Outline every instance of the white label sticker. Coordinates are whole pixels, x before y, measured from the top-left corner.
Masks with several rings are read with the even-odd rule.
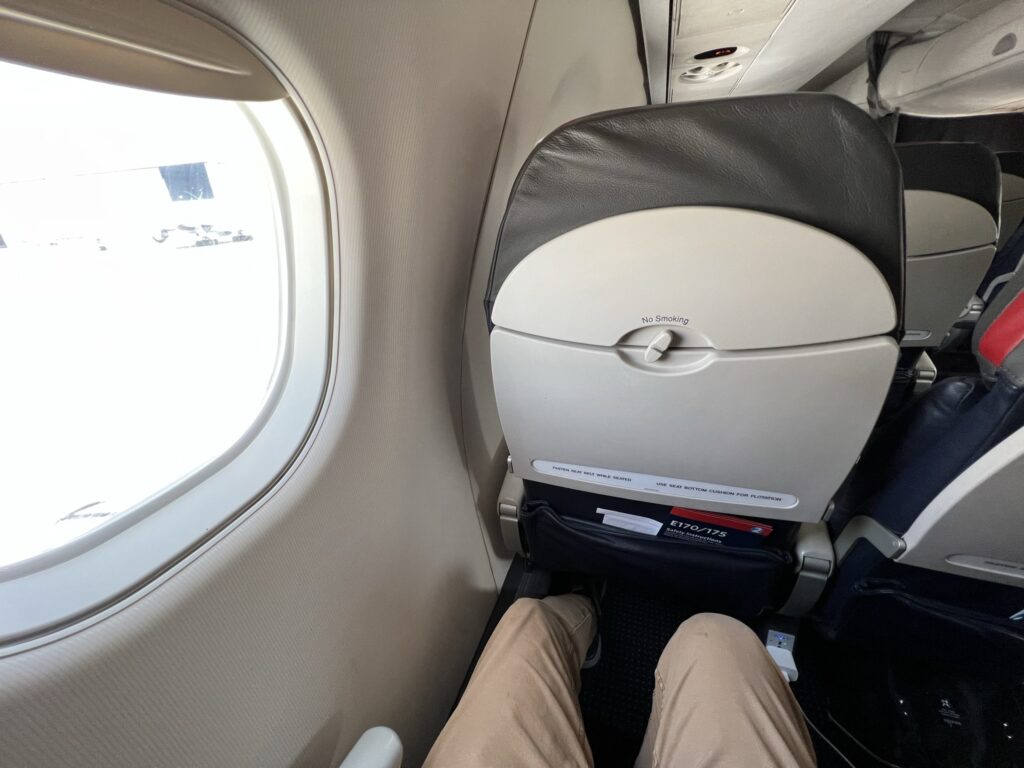
[[[602,515],[603,524],[638,533],[653,536],[657,536],[661,529],[662,525],[660,521],[641,516],[616,511],[597,508],[596,513]]]
[[[542,474],[585,482],[681,498],[712,501],[770,508],[794,508],[798,502],[797,497],[789,494],[708,483],[654,475],[540,460],[533,460],[532,465],[536,471]]]

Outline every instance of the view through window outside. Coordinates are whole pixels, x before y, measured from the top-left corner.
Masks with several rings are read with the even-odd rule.
[[[0,501],[0,566],[17,562],[70,541],[172,484],[228,450],[256,420],[272,383],[279,344],[282,267],[275,224],[275,200],[266,155],[239,104],[141,91],[0,63],[0,91],[4,96],[4,118],[0,123],[0,465],[3,477]]]

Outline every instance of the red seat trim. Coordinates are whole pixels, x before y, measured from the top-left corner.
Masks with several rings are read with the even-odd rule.
[[[1019,345],[1024,341],[1024,293],[1020,293],[1009,303],[984,333],[978,347],[980,354],[990,362],[997,366],[1002,365],[1008,355]]]

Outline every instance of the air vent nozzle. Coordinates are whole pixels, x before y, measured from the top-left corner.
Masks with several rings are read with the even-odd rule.
[[[737,61],[723,61],[710,65],[698,65],[689,67],[678,75],[679,83],[700,83],[735,75],[739,72],[743,65]]]

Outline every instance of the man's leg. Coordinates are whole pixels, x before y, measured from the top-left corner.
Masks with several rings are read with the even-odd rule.
[[[560,595],[539,600],[519,599],[507,610],[486,645],[461,700],[427,757],[425,768],[547,768],[551,766],[589,768],[593,761],[585,735],[578,700],[581,666],[596,630],[591,600],[581,595]]]
[[[739,621],[717,614],[699,614],[682,623],[663,653],[657,666],[651,716],[642,748],[636,764],[637,768],[814,768],[814,752],[801,712],[788,684],[755,634]]]

